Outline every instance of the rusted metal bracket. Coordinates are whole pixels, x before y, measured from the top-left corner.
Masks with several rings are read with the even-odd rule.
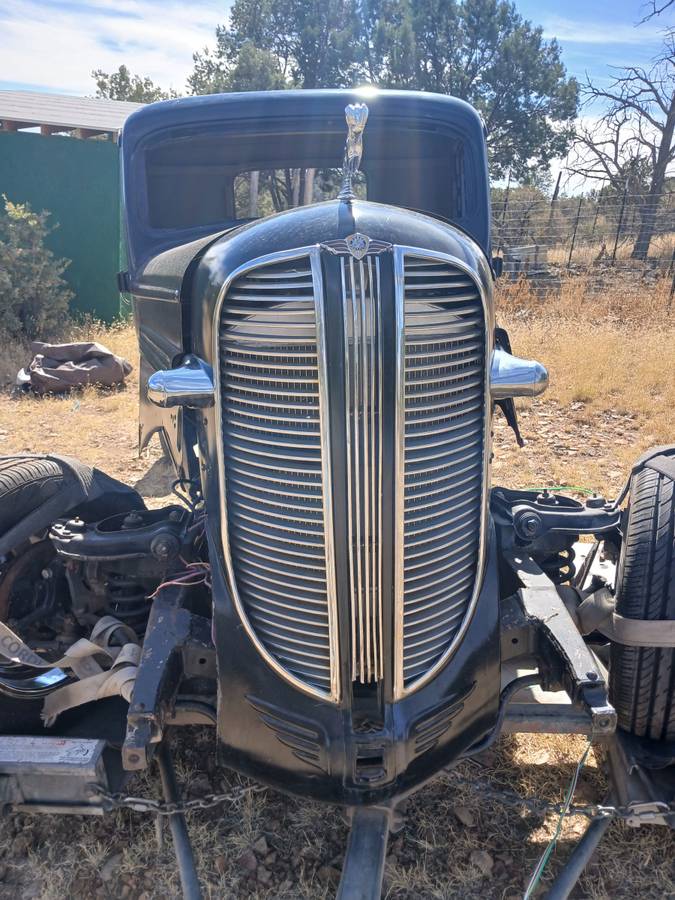
[[[215,651],[211,640],[210,621],[204,617],[195,615],[180,605],[184,588],[166,588],[154,602],[149,617],[136,679],[127,718],[127,733],[122,749],[123,767],[129,771],[144,769],[148,766],[156,746],[162,739],[165,727],[173,718],[176,699],[182,680],[193,677],[215,678]]]
[[[552,653],[561,663],[562,684],[573,702],[579,702],[588,710],[591,720],[591,735],[596,738],[613,734],[616,729],[617,715],[608,698],[606,679],[594,656],[585,642],[554,584],[528,554],[509,551],[503,555],[516,574],[522,586],[518,593],[523,610],[529,622],[537,628],[540,642],[538,655],[544,659]]]

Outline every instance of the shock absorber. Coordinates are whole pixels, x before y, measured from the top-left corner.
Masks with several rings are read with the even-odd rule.
[[[133,628],[139,636],[143,634],[152,602],[149,598],[147,589],[130,575],[114,571],[105,571],[101,573],[106,590],[105,613],[114,617]]]

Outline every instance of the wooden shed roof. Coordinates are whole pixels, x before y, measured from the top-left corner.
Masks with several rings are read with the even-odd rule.
[[[29,91],[0,91],[0,120],[3,131],[15,131],[29,128],[40,127],[42,133],[72,132],[81,137],[88,137],[107,133],[116,138],[128,116],[144,104],[96,98],[89,98]]]

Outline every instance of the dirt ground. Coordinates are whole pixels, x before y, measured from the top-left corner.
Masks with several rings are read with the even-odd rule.
[[[494,483],[524,486],[562,485],[597,489],[610,497],[621,487],[631,462],[647,447],[673,439],[675,396],[675,330],[664,313],[646,317],[617,303],[571,295],[554,313],[506,295],[501,300],[501,319],[508,325],[516,352],[540,358],[551,370],[551,390],[543,398],[520,406],[521,427],[528,444],[520,451],[500,417],[495,422]],[[485,757],[442,775],[416,795],[408,805],[405,828],[390,842],[386,871],[387,898],[495,898],[511,900],[521,896],[534,866],[552,835],[555,819],[508,808],[460,781],[474,775],[493,784],[558,802],[586,745],[584,737],[506,736]],[[181,896],[168,836],[160,851],[153,821],[141,814],[121,810],[102,819],[13,816],[0,819],[0,898],[129,898],[133,900]],[[235,804],[189,816],[206,897],[217,898],[321,898],[335,895],[347,830],[338,812],[270,791],[246,794]],[[125,391],[107,393],[89,389],[77,396],[46,400],[0,396],[0,453],[50,451],[73,454],[134,485],[156,505],[168,492],[169,474],[157,447],[137,457],[137,384],[134,373]],[[675,898],[675,838],[664,829],[633,830],[613,824],[574,895],[591,898]],[[208,729],[195,729],[177,739],[177,769],[189,797],[248,783],[215,765],[213,735]],[[601,800],[605,789],[601,748],[591,752],[576,795],[580,801]],[[584,819],[572,818],[565,822],[560,842],[543,879],[544,887],[564,862],[584,827]],[[135,337],[128,326],[86,332],[136,363]],[[135,794],[160,795],[156,772],[134,782]]]

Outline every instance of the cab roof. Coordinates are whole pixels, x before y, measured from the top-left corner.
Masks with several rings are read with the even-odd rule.
[[[369,108],[361,167],[367,180],[368,199],[423,212],[462,228],[490,255],[489,188],[484,126],[477,112],[462,100],[441,95],[418,92],[359,89],[355,90],[302,90],[220,94],[170,100],[143,107],[128,118],[122,131],[123,185],[130,272],[161,251],[240,225],[234,204],[234,185],[238,173],[295,166],[341,166],[346,132],[344,109],[348,103],[365,102]]]

